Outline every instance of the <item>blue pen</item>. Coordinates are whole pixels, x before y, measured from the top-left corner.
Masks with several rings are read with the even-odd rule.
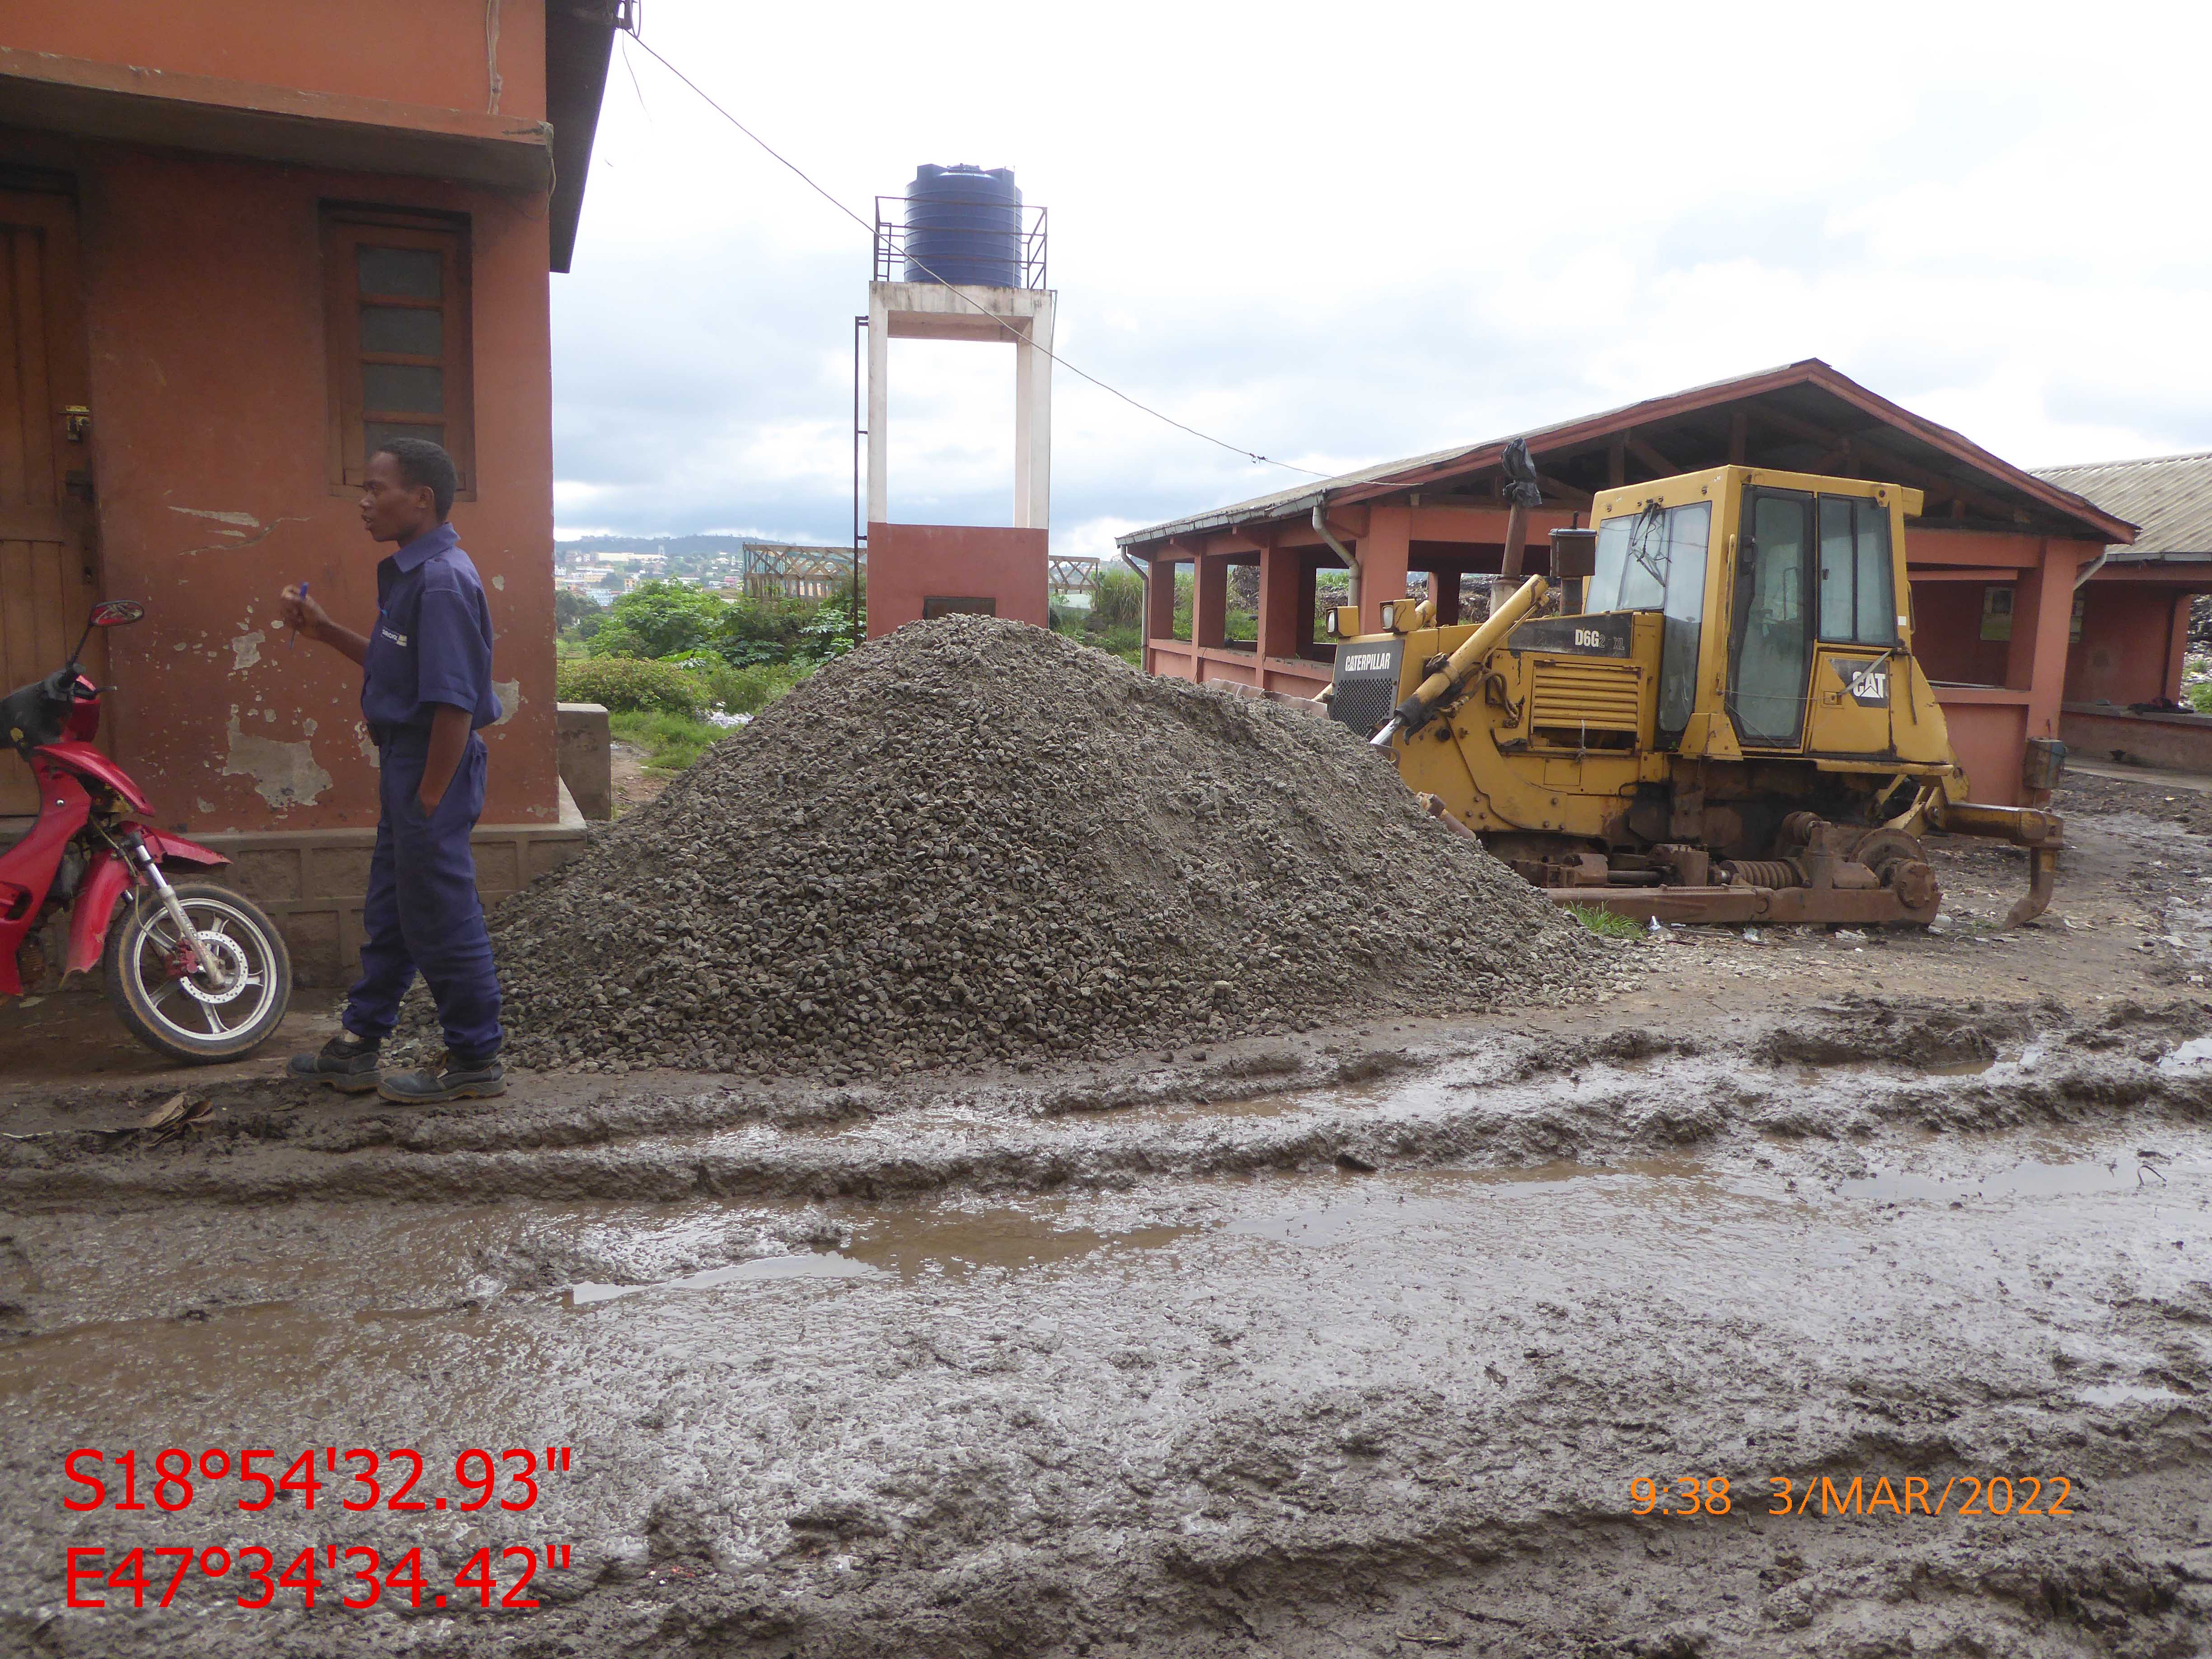
[[[309,593],[310,583],[303,580],[299,586],[298,598],[304,603]],[[299,629],[296,626],[288,641],[288,650],[295,649]]]

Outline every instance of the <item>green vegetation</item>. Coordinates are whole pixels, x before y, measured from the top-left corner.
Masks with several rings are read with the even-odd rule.
[[[556,692],[559,701],[599,703],[612,711],[663,713],[695,720],[703,714],[713,700],[707,682],[674,663],[585,655],[556,661]]]
[[[611,712],[610,728],[614,738],[646,751],[647,769],[673,772],[690,767],[712,743],[730,734],[730,730],[693,717],[661,712]]]
[[[1124,568],[1113,568],[1100,574],[1089,610],[1055,609],[1051,618],[1054,631],[1120,657],[1134,665],[1142,666],[1145,584],[1142,577]]]
[[[681,770],[731,728],[706,718],[711,714],[757,714],[828,660],[850,647],[856,606],[850,588],[826,601],[758,601],[670,582],[652,580],[602,607],[579,594],[556,593],[556,691],[561,701],[597,702],[610,709],[612,735],[644,750],[653,770]]]
[[[1316,586],[1316,602],[1314,636],[1315,642],[1328,642],[1329,637],[1326,630],[1327,614],[1331,609],[1349,604],[1349,577],[1346,573],[1325,570],[1317,574]]]
[[[1592,906],[1570,905],[1567,908],[1570,915],[1589,931],[1601,937],[1623,939],[1632,939],[1641,937],[1646,931],[1644,926],[1630,918]]]
[[[782,664],[763,664],[734,669],[720,664],[701,671],[717,706],[729,714],[757,714],[811,673],[815,664],[802,661]]]
[[[657,580],[642,583],[601,610],[578,598],[575,623],[562,622],[560,639],[580,646],[592,657],[634,659],[686,660],[709,656],[732,668],[797,663],[815,665],[851,647],[856,602],[848,585],[829,600],[764,599]],[[865,579],[858,601],[865,605]]]
[[[2190,655],[2185,658],[2181,698],[2197,712],[2212,714],[2212,659],[2200,655]]]
[[[729,714],[757,714],[813,672],[811,664],[759,665],[735,670],[714,657],[666,661],[583,656],[568,658],[556,662],[556,691],[560,701],[599,703],[616,714],[662,716],[702,724],[708,711],[718,709]]]

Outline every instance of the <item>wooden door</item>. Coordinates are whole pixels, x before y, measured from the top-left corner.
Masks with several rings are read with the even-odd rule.
[[[61,667],[98,593],[90,532],[90,443],[82,421],[73,422],[69,410],[88,404],[88,374],[80,309],[74,203],[63,195],[0,191],[0,695]],[[0,819],[36,814],[37,799],[29,769],[12,750],[0,750]],[[98,678],[105,660],[96,640],[87,652],[88,665]]]

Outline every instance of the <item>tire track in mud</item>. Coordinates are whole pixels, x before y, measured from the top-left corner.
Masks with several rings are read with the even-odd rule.
[[[249,1085],[192,1143],[133,1149],[94,1130],[7,1144],[0,1157],[0,1197],[18,1208],[100,1202],[270,1203],[312,1198],[469,1203],[507,1195],[582,1200],[902,1198],[950,1192],[1039,1192],[1255,1172],[1603,1161],[1769,1137],[1840,1142],[1893,1128],[1963,1133],[2087,1123],[2124,1110],[2185,1122],[2212,1121],[2212,1066],[2160,1070],[2177,1042],[2209,1024],[2199,1003],[2123,1006],[2084,1026],[2057,1009],[1901,1011],[1875,1003],[1822,1006],[1804,1021],[1724,1037],[1664,1037],[1637,1027],[1577,1040],[1493,1037],[1448,1052],[1300,1055],[1280,1048],[1226,1058],[1212,1072],[1157,1072],[1042,1091],[1006,1087],[913,1095],[847,1090],[813,1097],[720,1090],[614,1096],[568,1109],[428,1113],[342,1112],[325,1121],[259,1104],[266,1092]],[[1376,1097],[1350,1108],[1334,1101],[1347,1082],[1376,1085]],[[1998,1061],[2000,1042],[2027,1061]]]

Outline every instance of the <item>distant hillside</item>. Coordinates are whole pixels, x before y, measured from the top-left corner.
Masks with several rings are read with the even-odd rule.
[[[672,556],[692,554],[740,551],[744,542],[762,538],[733,535],[695,534],[672,537],[632,537],[602,535],[556,538],[556,550],[594,553],[614,551],[660,551]]]

